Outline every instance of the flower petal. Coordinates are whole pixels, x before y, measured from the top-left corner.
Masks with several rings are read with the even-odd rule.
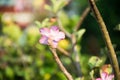
[[[52,46],[53,48],[57,48],[58,42],[57,42],[53,40]]]
[[[65,38],[65,34],[63,32],[59,32],[59,28],[57,26],[53,26],[49,29],[50,28],[42,28],[41,27],[40,32],[42,36],[40,40],[38,41],[42,44],[46,44],[52,46],[53,48],[57,48],[58,42],[60,40]]]
[[[48,39],[48,44],[53,48],[57,48],[58,42],[54,40]]]
[[[42,36],[40,40],[38,41],[42,44],[48,44],[48,38],[46,36]]]
[[[48,37],[50,32],[51,31],[47,28],[41,28],[40,31],[41,35],[46,36]]]
[[[96,80],[103,80],[101,78],[97,78]]]
[[[50,29],[50,35],[52,36],[56,36],[59,32],[59,28],[55,26],[52,26]]]
[[[57,36],[54,37],[54,40],[57,41],[61,40],[65,38],[65,34],[63,32],[59,32],[57,35]]]
[[[102,72],[101,75],[102,80],[107,80],[105,79],[109,76],[108,75],[106,72]]]
[[[59,32],[58,36],[59,34],[59,38],[64,39],[65,38],[65,34],[63,32]]]
[[[59,31],[59,28],[57,26],[53,26],[49,29],[55,31]]]
[[[105,80],[112,80],[114,77],[114,75],[109,75],[107,79]]]

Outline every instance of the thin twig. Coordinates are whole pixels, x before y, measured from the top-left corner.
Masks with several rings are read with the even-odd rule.
[[[104,22],[98,9],[96,5],[94,0],[89,0],[90,5],[93,12],[100,26],[101,32],[102,30],[103,37],[105,41],[107,47],[110,53],[109,55],[111,56],[109,57],[111,60],[112,65],[114,70],[115,76],[117,80],[120,80],[119,69],[117,58],[113,47],[110,39],[109,34],[107,30],[106,26]]]
[[[63,54],[68,57],[70,57],[70,53],[64,49],[60,47],[57,47],[58,50]]]
[[[80,17],[80,18],[76,26],[75,25],[75,30],[73,31],[77,31],[79,29],[83,22],[86,17],[90,11],[90,7],[87,7],[84,11]]]
[[[89,6],[83,11],[82,15],[81,15],[79,20],[76,26],[75,27],[74,31],[76,32],[81,26],[86,17],[90,11],[90,7]],[[96,1],[97,3],[97,0]]]
[[[57,20],[60,30],[62,30],[68,38],[71,38],[71,34],[64,29],[60,20],[58,16],[57,15]]]
[[[80,64],[80,60],[78,50],[76,48],[76,42],[77,42],[75,34],[72,34],[71,39],[72,43],[72,47],[73,47],[72,51],[75,56],[74,57],[74,62],[77,72],[77,73],[80,78],[82,77],[82,73]]]
[[[76,49],[76,41],[77,43],[76,39],[75,32],[79,29],[83,22],[86,17],[90,11],[90,7],[87,7],[84,11],[80,17],[80,18],[78,22],[75,27],[73,34],[71,36],[73,37],[71,39],[73,48],[73,52],[75,56],[74,55],[75,61],[73,62],[75,65],[77,73],[80,78],[82,77],[82,73],[81,68],[79,55],[78,51]]]
[[[56,52],[56,49],[52,48],[49,49],[51,50],[55,60],[61,70],[64,74],[68,80],[73,80],[72,76],[71,75],[66,69],[63,65],[58,56]]]
[[[73,45],[73,54],[74,52],[76,57],[75,58],[74,64],[76,65],[74,65],[76,68],[77,73],[80,78],[82,77],[82,75],[80,65],[80,60],[78,54],[77,52],[76,54],[75,47],[74,43],[72,43]],[[71,36],[73,35],[71,34],[64,29],[61,22],[59,18],[59,16],[57,16],[57,20],[59,27],[66,35],[70,40],[71,38],[71,42],[73,40]],[[71,58],[71,57],[70,53],[68,57]],[[58,49],[61,51],[63,50]],[[87,15],[87,14],[86,13],[86,15]],[[83,19],[82,18],[82,20],[83,20]],[[65,52],[64,51],[64,53],[65,53]]]
[[[58,50],[63,54],[69,58],[70,58],[70,59],[72,62],[76,70],[77,74],[80,78],[82,77],[82,73],[81,69],[79,56],[77,51],[76,48],[77,47],[74,47],[73,52],[74,54],[75,52],[75,60],[73,60],[73,59],[68,51],[64,50],[63,48],[57,47]]]
[[[80,78],[82,77],[82,73],[81,68],[79,55],[78,51],[76,49],[76,41],[77,43],[75,34],[78,29],[79,29],[83,22],[86,17],[90,11],[90,7],[87,7],[82,14],[78,22],[75,27],[73,34],[71,35],[72,37],[71,38],[73,49],[73,51],[71,52],[73,52],[75,56],[74,55],[75,61],[72,62],[75,64],[75,65],[77,73]]]

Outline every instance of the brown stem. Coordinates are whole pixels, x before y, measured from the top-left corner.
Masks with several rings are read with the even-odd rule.
[[[74,31],[76,32],[80,27],[88,14],[90,11],[90,7],[88,7],[83,11],[82,15],[81,15],[79,20],[76,26],[75,27]],[[98,0],[96,0],[96,1],[97,1]]]
[[[72,62],[76,70],[77,74],[80,78],[82,77],[82,73],[80,63],[79,55],[77,51],[75,46],[74,45],[73,53],[75,53],[75,58],[74,56],[75,60],[73,60],[73,59],[70,54],[70,53],[63,49],[64,48],[57,47],[58,50],[62,53],[69,58],[70,58],[70,59]]]
[[[75,25],[75,30],[73,31],[77,31],[79,29],[83,22],[86,17],[90,11],[90,7],[87,7],[84,11],[80,17],[80,18],[76,26]]]
[[[51,50],[55,60],[61,70],[64,74],[68,80],[73,80],[72,76],[71,75],[66,69],[63,65],[58,56],[56,52],[56,49],[52,48],[49,49]]]
[[[110,53],[109,55],[111,56],[109,57],[111,60],[112,65],[114,70],[115,75],[117,80],[120,80],[119,69],[117,58],[113,47],[110,39],[109,34],[107,30],[106,26],[104,22],[98,9],[96,5],[94,0],[89,0],[90,5],[93,12],[98,22],[103,35],[103,37],[105,41],[107,47]]]
[[[78,56],[78,54],[75,49],[76,44],[74,45],[74,43],[72,43],[73,44],[73,47],[74,49],[73,49],[73,53],[75,53],[75,56],[77,56],[75,58],[74,64],[76,64],[74,65],[76,67],[76,71],[77,71],[79,77],[82,77],[82,74],[81,74],[81,68],[80,68],[81,67],[79,62],[80,62],[79,56]],[[60,29],[66,34],[67,37],[70,38],[71,40],[73,40],[70,33],[68,32],[63,28],[62,24],[58,16],[57,16],[57,21]],[[76,31],[82,23],[85,18],[86,17],[89,11],[88,10],[90,10],[90,8],[89,9],[86,9],[86,11],[83,13],[84,14],[83,17],[80,19],[81,21],[78,23],[78,25],[77,25],[78,27],[76,28]],[[59,51],[62,51],[65,55],[68,56],[69,58],[71,58],[71,55],[70,54],[68,55],[68,53],[65,52],[64,50],[61,50],[60,48],[57,48]],[[88,11],[88,12],[87,11]]]
[[[70,53],[63,49],[64,48],[58,47],[57,48],[58,50],[65,55],[65,56],[70,57]]]

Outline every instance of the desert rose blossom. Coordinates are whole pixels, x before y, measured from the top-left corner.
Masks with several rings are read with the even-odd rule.
[[[49,28],[40,28],[41,37],[39,41],[41,44],[49,45],[53,48],[57,48],[58,42],[63,39],[65,38],[65,34],[62,32],[58,30],[60,29],[56,26],[53,26]]]
[[[101,78],[97,78],[96,80],[113,80],[114,79],[114,75],[111,74],[110,76],[108,73],[104,72],[101,73]]]

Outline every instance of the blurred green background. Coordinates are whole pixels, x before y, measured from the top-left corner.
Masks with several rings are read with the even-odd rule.
[[[35,25],[35,21],[37,20],[41,22],[43,20],[48,17],[54,16],[50,13],[50,12],[44,9],[44,6],[51,3],[50,0],[0,0],[0,80],[57,80],[66,80],[65,76],[63,74],[59,69],[57,65],[53,59],[53,57],[48,47],[48,46],[41,45],[39,42],[40,36],[39,29],[40,28]],[[80,41],[78,41],[78,45],[80,56],[80,62],[82,69],[83,74],[87,77],[89,77],[89,73],[90,69],[88,65],[88,59],[92,56],[104,57],[107,58],[106,53],[108,53],[105,46],[104,40],[103,40],[99,26],[96,21],[92,13],[90,11],[89,13],[85,19],[80,29],[84,28],[86,31]],[[120,5],[120,0],[98,0],[96,3],[106,24],[108,30],[114,47],[118,58],[119,63],[120,65],[120,11],[119,9]],[[74,27],[77,23],[82,13],[85,9],[89,5],[87,0],[71,0],[69,4],[63,8],[61,12],[60,13],[60,17],[63,25],[65,29],[71,33],[73,32]],[[76,72],[73,65],[69,59],[63,55],[58,51],[58,54],[62,61],[65,66],[71,74],[75,77],[77,77]],[[70,40],[66,38],[63,42],[59,44],[59,46],[69,51],[70,51],[71,47]],[[110,63],[108,59],[105,63]]]

